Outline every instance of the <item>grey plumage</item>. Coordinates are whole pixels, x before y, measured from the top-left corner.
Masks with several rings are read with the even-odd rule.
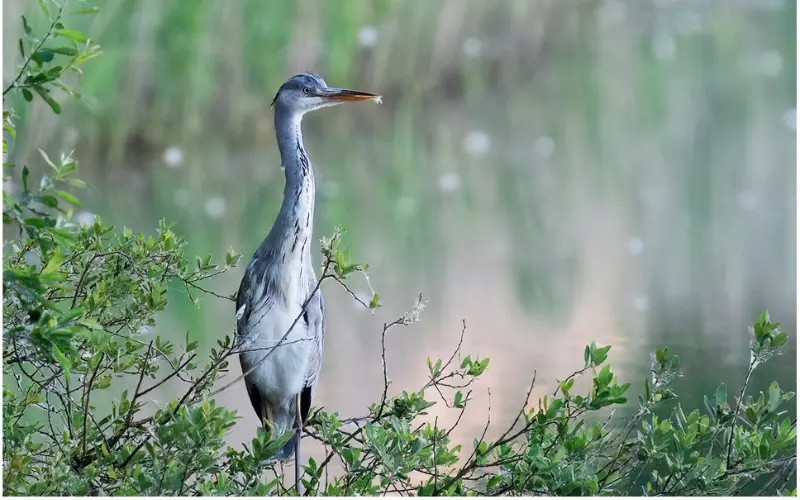
[[[281,86],[273,102],[275,131],[286,178],[283,203],[270,232],[254,254],[246,270],[239,289],[236,307],[236,335],[243,349],[240,359],[250,400],[260,420],[269,420],[278,431],[285,431],[297,425],[298,429],[308,415],[315,387],[321,368],[325,328],[324,303],[312,263],[311,254],[315,191],[314,171],[304,147],[301,126],[302,117],[306,112],[347,101],[377,99],[373,94],[329,88],[321,77],[311,74],[301,74],[293,77]],[[283,460],[299,450],[299,431],[274,457]],[[292,327],[293,322],[302,313],[301,319]]]

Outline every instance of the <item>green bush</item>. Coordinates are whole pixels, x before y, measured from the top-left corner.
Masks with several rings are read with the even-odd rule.
[[[103,224],[78,225],[72,221],[72,208],[82,202],[66,188],[85,186],[72,175],[78,167],[69,153],[54,161],[41,152],[49,171],[34,184],[28,167],[5,164],[4,216],[3,437],[3,489],[5,495],[278,495],[298,493],[292,480],[283,481],[282,469],[268,459],[289,437],[259,429],[257,437],[240,451],[229,446],[224,437],[237,420],[237,412],[216,405],[214,395],[240,379],[226,380],[228,358],[241,350],[228,336],[205,356],[189,338],[179,345],[145,335],[167,304],[167,289],[178,286],[190,295],[212,293],[205,281],[236,266],[241,257],[231,249],[219,265],[209,257],[190,261],[184,253],[185,242],[163,221],[151,236]],[[393,328],[414,324],[425,307],[421,294],[409,313],[383,326],[383,392],[362,418],[347,418],[320,410],[312,411],[305,437],[323,442],[328,452],[324,460],[303,462],[302,488],[307,494],[342,495],[414,494],[421,495],[667,495],[795,494],[796,421],[783,410],[794,395],[773,383],[756,397],[745,395],[753,371],[785,347],[788,337],[764,312],[751,329],[751,360],[736,398],[730,397],[723,383],[702,409],[684,410],[670,384],[680,372],[680,359],[663,348],[652,356],[652,377],[645,381],[633,415],[618,419],[610,409],[630,406],[631,384],[619,382],[606,361],[610,347],[586,346],[583,369],[560,381],[556,391],[534,406],[530,400],[536,377],[513,422],[495,439],[486,439],[490,422],[466,449],[451,442],[451,435],[472,400],[471,384],[487,370],[490,360],[461,355],[461,341],[447,360],[428,360],[428,382],[415,390],[392,396],[384,341]],[[29,101],[35,92],[59,113],[52,88],[65,88],[61,77],[99,52],[86,35],[64,27],[62,11],[50,13],[42,1],[45,15],[52,19],[48,33],[39,39],[27,26],[20,47],[26,60],[4,94],[19,92]],[[349,263],[338,232],[321,242],[324,260],[320,281],[333,280],[348,290],[347,279],[368,267]],[[157,410],[144,405],[145,395],[162,386],[176,387],[177,396]],[[453,427],[443,428],[426,413],[435,404],[444,405],[458,417]],[[4,150],[14,137],[13,112],[4,110]],[[579,377],[589,377],[592,387],[581,393],[573,385]],[[375,310],[380,304],[377,294],[363,306]]]

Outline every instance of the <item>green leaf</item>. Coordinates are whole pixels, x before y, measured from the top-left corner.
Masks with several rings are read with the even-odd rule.
[[[599,365],[603,363],[607,358],[608,351],[611,349],[611,346],[605,346],[607,347],[598,348],[594,350],[591,354],[592,361],[595,365]]]
[[[75,235],[63,229],[57,228],[50,228],[50,230],[51,234],[56,235],[60,237],[70,241],[74,241],[77,239]]]
[[[57,271],[60,266],[65,260],[65,256],[61,252],[60,248],[56,247],[51,257],[46,266],[42,269],[42,274],[48,274]]]
[[[721,383],[718,387],[715,394],[715,401],[718,406],[727,402],[727,389],[725,383]]]
[[[27,83],[44,81],[46,78],[46,73],[38,73],[27,77],[25,81]],[[35,62],[38,67],[42,67],[43,61],[40,52],[34,52],[31,56],[31,60]]]
[[[41,63],[47,62],[51,62],[55,55],[53,52],[48,49],[41,49],[35,53],[34,56],[38,56],[38,61],[43,62]]]
[[[779,407],[782,397],[781,390],[777,382],[773,381],[769,387],[769,401],[768,405],[769,411],[773,412]]]
[[[491,478],[487,481],[487,489],[491,489],[497,485],[502,481],[503,477],[498,475]]]
[[[40,229],[45,227],[45,222],[43,219],[34,217],[35,218],[27,218],[23,220],[23,223],[30,226],[35,227]]]
[[[57,29],[56,34],[70,39],[78,43],[84,43],[88,41],[88,37],[82,33],[76,30],[70,29]]]
[[[29,41],[34,43],[38,43],[38,40],[33,33],[33,32],[29,25],[25,16],[21,16],[23,24],[23,31],[26,37]]]
[[[100,377],[99,378],[95,384],[94,389],[102,389],[110,387],[111,383],[112,380],[110,375],[104,375]]]
[[[380,304],[379,299],[379,295],[376,293],[374,293],[373,297],[369,304],[369,309],[373,309],[377,308]]]
[[[71,204],[79,208],[83,207],[82,206],[82,202],[78,198],[71,194],[65,191],[57,191],[57,193],[62,199]]]
[[[46,1],[44,0],[39,0],[39,4],[41,9],[45,16],[49,18],[49,10],[46,4]]]
[[[73,47],[65,46],[60,46],[58,47],[47,47],[46,49],[42,49],[57,54],[70,56],[74,56],[79,53],[78,50]]]
[[[558,412],[563,406],[563,401],[559,399],[554,399],[550,404],[547,410],[547,417],[552,418],[556,416]]]
[[[27,181],[29,176],[29,172],[30,172],[26,164],[24,167],[23,165],[22,176],[23,188],[26,193],[29,190]]]
[[[31,102],[33,99],[33,94],[27,89],[23,88],[22,91],[23,96],[26,101]]]
[[[71,364],[70,360],[68,359],[57,345],[53,344],[52,348],[52,352],[54,356],[58,361],[64,371],[65,376],[68,380],[70,378],[70,374]]]
[[[42,203],[51,208],[58,208],[58,202],[57,198],[51,195],[44,195],[37,197]]]
[[[613,375],[610,370],[610,365],[605,365],[601,370],[597,377],[598,384],[600,389],[606,388],[611,381],[613,377]]]
[[[80,15],[93,14],[98,13],[100,9],[97,7],[92,7],[90,8],[84,9],[73,12],[74,15]]]
[[[47,90],[40,85],[35,85],[34,89],[37,93],[51,108],[56,114],[61,114],[61,106],[48,94]]]
[[[38,149],[38,151],[48,165],[52,168],[57,170],[57,168],[55,164],[51,160],[44,150],[40,149]]]

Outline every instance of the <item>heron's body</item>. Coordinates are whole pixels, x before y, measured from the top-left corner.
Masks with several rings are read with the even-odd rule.
[[[308,414],[314,389],[321,367],[324,331],[324,304],[312,263],[311,256],[315,193],[314,173],[303,143],[301,122],[304,112],[338,103],[344,100],[359,100],[375,97],[370,94],[328,88],[320,77],[313,75],[297,75],[284,84],[275,99],[275,129],[286,179],[282,206],[269,234],[254,254],[241,283],[237,299],[237,336],[242,345],[240,359],[250,400],[260,420],[269,420],[279,433],[298,425],[298,429]],[[281,459],[287,458],[300,447],[296,434],[274,457]]]

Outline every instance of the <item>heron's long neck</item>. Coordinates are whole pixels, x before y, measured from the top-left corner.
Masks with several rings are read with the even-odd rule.
[[[277,238],[272,241],[280,250],[281,264],[288,266],[310,264],[310,251],[315,199],[315,185],[313,169],[304,148],[301,127],[302,115],[276,109],[275,118],[275,125],[277,140],[286,177],[286,181],[282,206],[268,238]]]

